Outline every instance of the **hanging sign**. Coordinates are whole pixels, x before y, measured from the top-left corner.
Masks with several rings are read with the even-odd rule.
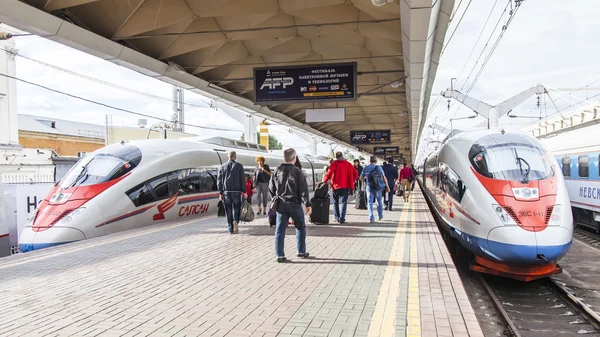
[[[396,156],[400,155],[400,157],[402,157],[398,146],[392,146],[388,147],[374,147],[374,155],[379,156],[388,156],[388,155],[392,156]]]
[[[300,66],[254,68],[254,83],[255,103],[263,105],[287,103],[301,103],[315,101],[348,101],[357,99],[356,77],[357,73],[357,63],[328,64]]]
[[[374,130],[372,131],[350,131],[351,144],[390,144],[390,138],[391,130]]]

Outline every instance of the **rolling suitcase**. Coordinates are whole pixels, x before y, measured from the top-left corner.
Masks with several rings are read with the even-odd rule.
[[[367,203],[366,192],[364,188],[363,189],[364,185],[362,182],[359,182],[359,188],[356,194],[355,205],[355,209],[366,210],[367,208]]]
[[[329,224],[329,214],[330,202],[329,198],[323,199],[311,198],[312,207],[312,211],[310,217],[310,222],[316,224]]]

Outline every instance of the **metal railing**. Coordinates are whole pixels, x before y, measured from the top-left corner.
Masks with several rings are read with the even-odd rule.
[[[55,183],[54,175],[50,174],[46,175],[38,174],[25,174],[5,173],[1,173],[2,177],[2,183],[5,184],[17,185],[18,184],[26,184],[47,183]]]

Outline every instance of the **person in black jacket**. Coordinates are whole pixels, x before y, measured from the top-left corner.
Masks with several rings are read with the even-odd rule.
[[[285,233],[290,217],[292,218],[296,230],[297,252],[298,257],[306,258],[310,255],[306,250],[306,230],[304,213],[302,207],[303,202],[306,207],[306,214],[310,215],[311,210],[311,206],[306,178],[304,174],[295,164],[297,158],[296,151],[291,148],[284,151],[284,163],[279,166],[273,174],[269,184],[269,191],[272,198],[278,198],[278,205],[276,211],[275,249],[277,262],[284,262],[287,260],[284,252],[284,245]]]
[[[227,217],[229,230],[230,234],[237,234],[243,194],[246,193],[246,184],[243,164],[236,162],[237,155],[235,151],[230,151],[228,155],[229,161],[221,166],[218,171],[217,180],[217,185],[220,195],[220,200],[224,201]]]

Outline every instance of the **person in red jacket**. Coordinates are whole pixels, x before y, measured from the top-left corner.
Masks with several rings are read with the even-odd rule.
[[[411,183],[414,179],[414,174],[411,168],[407,165],[406,160],[403,164],[403,167],[400,172],[398,181],[402,185],[403,191],[403,196],[404,202],[410,201],[409,200],[410,191],[411,187]]]
[[[323,177],[323,182],[327,182],[331,180],[332,189],[333,189],[334,212],[335,220],[341,224],[345,223],[345,217],[346,213],[348,196],[352,188],[354,187],[354,183],[358,177],[358,172],[350,162],[343,158],[342,152],[336,152],[336,160],[331,163],[331,165],[326,173]],[[340,207],[339,203],[341,203],[341,211]]]
[[[253,188],[253,182],[249,174],[245,174],[246,178],[247,202],[251,205],[252,204]]]

